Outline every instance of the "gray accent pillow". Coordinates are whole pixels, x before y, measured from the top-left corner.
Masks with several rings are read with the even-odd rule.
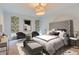
[[[54,35],[59,36],[59,32],[52,31],[54,32],[50,32],[49,35]]]

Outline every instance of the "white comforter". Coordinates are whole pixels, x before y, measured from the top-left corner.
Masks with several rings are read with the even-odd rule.
[[[54,36],[50,35],[39,35],[41,36],[36,36],[37,38],[47,41],[47,42],[58,37],[59,36],[52,35]]]
[[[66,41],[65,39],[61,39],[62,38],[56,37],[56,36],[43,35],[43,36],[33,37],[33,40],[34,40],[42,45],[44,49],[50,54],[54,54],[56,50],[58,50],[61,47],[65,45],[68,43]],[[40,38],[42,38],[41,40]],[[52,39],[51,41],[50,39]],[[45,41],[46,39],[47,41]],[[39,37],[39,38],[38,38]],[[44,40],[43,40],[44,39]]]

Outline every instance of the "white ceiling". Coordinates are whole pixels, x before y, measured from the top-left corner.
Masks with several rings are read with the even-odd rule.
[[[35,12],[33,8],[32,3],[28,4],[30,3],[2,3],[4,4],[0,4],[0,6],[4,11],[8,12],[17,13],[25,15],[35,16]],[[79,4],[76,3],[72,4],[74,3],[67,4],[69,3],[61,3],[63,4],[59,3],[48,3],[47,6],[46,11],[45,9],[46,13],[45,15],[49,15],[54,13],[54,11],[55,11],[62,8],[67,7],[79,7]]]

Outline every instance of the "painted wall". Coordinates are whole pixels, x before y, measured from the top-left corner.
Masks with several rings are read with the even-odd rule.
[[[2,26],[2,32],[4,32],[4,19],[3,21],[4,17],[2,9],[0,9],[0,23]]]
[[[74,32],[79,31],[79,7],[78,6],[67,6],[54,10],[52,8],[51,11],[49,13],[51,13],[52,14],[44,15],[44,17],[42,17],[42,19],[41,19],[41,28],[40,28],[43,34],[45,34],[46,32],[49,31],[49,24],[50,22],[59,22],[59,21],[64,21],[64,20],[73,20],[74,23]],[[52,12],[51,12],[52,11]]]
[[[25,15],[18,14],[14,13],[4,12],[4,32],[10,36],[12,32],[11,31],[11,16],[15,16],[19,17],[19,31],[23,32],[24,30],[23,26],[24,24],[24,19],[31,20],[32,30],[33,32],[35,29],[35,23],[34,22],[37,18]]]
[[[48,11],[46,9],[46,14],[43,16],[37,18],[35,17],[26,16],[29,14],[29,15],[33,16],[33,14],[32,12],[31,14],[32,10],[30,11],[25,9],[21,10],[19,10],[23,8],[15,8],[11,6],[10,5],[8,9],[6,5],[6,8],[2,8],[4,9],[9,12],[5,12],[3,13],[4,15],[3,19],[4,17],[4,23],[5,29],[4,27],[5,30],[4,31],[9,34],[11,33],[11,18],[9,17],[14,16],[18,16],[20,20],[19,26],[20,24],[19,30],[22,31],[23,31],[23,20],[25,18],[31,19],[32,21],[32,30],[35,30],[34,20],[36,19],[40,19],[40,29],[41,31],[39,32],[46,33],[49,29],[49,23],[51,22],[55,22],[59,21],[68,20],[72,19],[74,22],[74,31],[79,31],[79,6],[77,5],[72,5],[72,7],[70,3],[70,6],[66,4],[67,5],[65,5],[61,7],[58,6],[56,9],[52,8]],[[13,13],[10,12],[11,7],[12,7],[12,11]],[[27,15],[21,15],[24,13],[27,14]],[[55,6],[51,6],[49,7],[53,7]],[[18,14],[21,12],[22,14]],[[21,23],[22,25],[20,25]]]

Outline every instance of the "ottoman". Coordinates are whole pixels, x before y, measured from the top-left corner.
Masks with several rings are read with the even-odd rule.
[[[33,55],[37,55],[43,51],[43,49],[42,45],[38,44],[40,43],[34,42],[30,42],[26,44],[25,45],[25,49],[27,49],[30,54]]]

